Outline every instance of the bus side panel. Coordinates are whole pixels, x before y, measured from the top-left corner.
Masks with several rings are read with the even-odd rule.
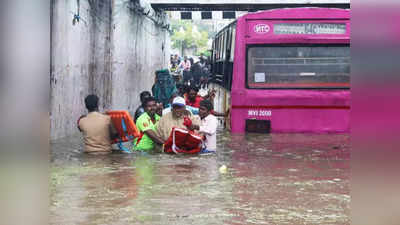
[[[280,110],[274,110],[273,112],[275,117],[271,121],[271,128],[272,132],[313,132],[318,133],[333,132],[338,133],[349,132],[350,126],[350,109],[282,109]]]
[[[295,40],[289,39],[276,40],[272,38],[267,41],[259,38],[252,39],[247,24],[250,20],[259,19],[260,15],[264,20],[266,15],[259,14],[249,15],[238,19],[236,26],[236,41],[234,55],[234,65],[232,82],[231,101],[232,105],[231,114],[232,119],[231,124],[231,130],[235,133],[245,133],[246,119],[266,120],[270,120],[271,124],[271,132],[350,132],[350,90],[328,90],[284,89],[263,89],[246,89],[246,44],[279,43],[294,43]],[[349,38],[340,36],[340,40],[333,38],[312,38],[307,39],[302,38],[295,43],[349,43]],[[333,19],[348,18],[340,15],[335,15]],[[322,10],[318,9],[312,10],[315,14]],[[308,12],[311,9],[301,9],[300,11]],[[282,19],[282,17],[277,17],[274,19]],[[291,16],[297,15],[290,12]],[[308,19],[313,17],[310,15]]]
[[[271,121],[271,132],[350,132],[350,90],[232,90],[232,101],[235,101],[232,105],[232,132],[242,133],[245,132],[245,121],[248,119],[267,120]]]
[[[280,109],[258,108],[246,108],[241,109],[232,109],[232,118],[242,118],[240,119],[231,120],[231,129],[233,133],[243,133],[246,131],[245,125],[247,119],[254,120],[270,120],[271,128],[270,132],[274,133],[278,133],[282,132],[287,133],[307,132],[318,133],[348,133],[350,130],[350,109]]]

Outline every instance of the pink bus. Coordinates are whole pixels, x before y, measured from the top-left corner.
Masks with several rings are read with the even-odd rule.
[[[286,8],[246,14],[220,31],[213,41],[213,47],[211,62],[213,74],[212,87],[217,90],[218,95],[215,102],[216,110],[222,111],[227,109],[231,109],[230,120],[231,131],[235,133],[252,132],[268,133],[273,132],[314,132],[318,133],[331,132],[349,132],[350,126],[350,10],[346,9],[320,8]]]

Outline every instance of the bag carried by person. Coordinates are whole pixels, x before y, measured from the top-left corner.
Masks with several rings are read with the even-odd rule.
[[[177,92],[176,86],[174,81],[168,70],[164,69],[166,70],[160,70],[156,71],[156,82],[152,89],[153,94],[155,98],[159,101],[163,103],[164,106],[167,105],[172,94]]]
[[[195,154],[201,151],[203,142],[203,140],[202,136],[196,134],[192,131],[191,131],[184,129],[174,127],[172,130],[170,135],[167,141],[165,142],[164,147],[164,152],[167,153],[173,153],[177,154],[182,153],[191,154]]]

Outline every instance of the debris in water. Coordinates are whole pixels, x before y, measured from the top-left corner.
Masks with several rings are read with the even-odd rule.
[[[227,168],[226,165],[222,165],[219,169],[219,171],[222,175],[223,174],[227,172]]]

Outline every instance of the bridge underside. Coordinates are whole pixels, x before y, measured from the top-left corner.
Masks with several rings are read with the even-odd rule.
[[[273,9],[280,8],[284,8],[307,7],[316,7],[337,8],[350,8],[350,4],[344,3],[328,4],[324,3],[318,4],[262,4],[172,4],[152,3],[151,5],[153,9],[157,10],[172,11],[253,11]]]

